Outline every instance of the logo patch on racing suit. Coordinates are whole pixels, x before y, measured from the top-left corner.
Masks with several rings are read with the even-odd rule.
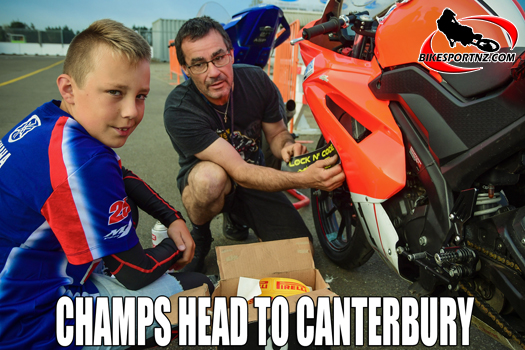
[[[130,232],[132,225],[132,220],[130,220],[128,224],[117,229],[112,230],[110,233],[105,236],[104,235],[104,240],[111,239],[116,239],[121,238],[125,236]]]
[[[108,221],[108,225],[110,225],[118,223],[122,221],[127,218],[131,210],[130,206],[127,202],[127,197],[122,200],[116,201],[110,206],[109,213],[111,214]]]
[[[16,128],[10,135],[7,142],[11,143],[15,142],[21,139],[36,127],[41,126],[41,122],[38,116],[34,114],[31,118]]]

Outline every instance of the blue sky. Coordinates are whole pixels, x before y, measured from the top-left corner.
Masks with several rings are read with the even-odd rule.
[[[130,27],[134,25],[140,26],[151,27],[153,22],[160,18],[167,19],[188,19],[196,16],[200,8],[211,1],[207,0],[67,0],[0,0],[0,25],[9,24],[13,19],[29,24],[33,23],[37,29],[44,30],[46,26],[54,27],[66,25],[76,31],[86,29],[95,19],[110,18],[121,22]],[[251,4],[253,0],[213,0],[222,6],[230,16],[245,9]],[[324,4],[327,0],[281,0],[287,3],[292,4],[301,2],[303,4]],[[356,3],[377,2],[383,2],[388,0],[352,0]],[[525,7],[525,0],[518,0],[522,7]],[[493,0],[490,2],[496,2],[499,0]]]
[[[29,25],[33,23],[37,29],[44,30],[46,26],[54,27],[66,25],[76,31],[84,29],[97,19],[110,18],[121,22],[130,27],[134,25],[151,27],[153,22],[160,18],[167,19],[188,19],[196,16],[202,5],[210,1],[203,0],[81,0],[0,0],[0,25],[7,24],[14,20],[18,20]],[[214,0],[219,4],[232,16],[246,8],[251,4],[252,0]]]

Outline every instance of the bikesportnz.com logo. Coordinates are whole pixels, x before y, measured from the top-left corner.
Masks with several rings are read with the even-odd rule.
[[[516,59],[516,53],[510,52],[499,52],[500,47],[500,43],[490,38],[486,38],[480,33],[475,33],[472,27],[460,24],[459,21],[475,20],[487,22],[498,26],[504,30],[509,36],[511,40],[511,51],[517,43],[518,32],[513,23],[501,17],[484,15],[472,16],[456,20],[456,15],[451,9],[446,8],[437,20],[437,29],[426,39],[421,48],[418,61],[423,63],[429,68],[436,71],[444,73],[464,73],[476,71],[482,69],[482,67],[469,68],[453,65],[450,63],[497,63],[514,62]],[[439,32],[446,36],[449,45],[451,49],[455,48],[457,43],[461,44],[463,47],[474,46],[484,52],[474,53],[442,52],[438,53],[434,52],[432,45],[433,37]]]
[[[421,53],[419,56],[418,62],[433,62],[466,63],[491,63],[514,62],[516,59],[516,53],[446,53],[431,53],[427,54]]]

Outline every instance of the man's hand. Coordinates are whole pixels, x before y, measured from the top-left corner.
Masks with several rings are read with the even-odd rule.
[[[243,187],[256,189],[261,191],[274,192],[290,189],[309,188],[318,188],[326,191],[330,191],[342,185],[345,176],[340,165],[336,165],[329,169],[324,169],[324,167],[336,164],[338,158],[336,156],[324,160],[320,160],[309,166],[305,171],[297,173],[287,172],[251,164],[244,161],[236,150],[225,139],[219,138],[206,149],[196,155],[199,159],[217,164],[225,170],[228,175],[239,185]]]
[[[179,219],[174,221],[168,228],[168,235],[175,243],[179,251],[183,252],[182,258],[177,261],[171,268],[178,270],[182,269],[186,265],[192,260],[195,252],[195,244],[193,239],[184,221]]]
[[[287,163],[290,161],[291,157],[303,155],[303,154],[307,153],[307,149],[303,144],[297,143],[287,142],[283,148],[282,147],[281,153],[282,159]]]
[[[309,166],[303,173],[304,175],[308,177],[309,186],[307,187],[320,189],[329,192],[341,186],[346,178],[340,163],[336,165],[339,156],[335,155],[332,157],[317,161]],[[329,166],[333,167],[326,169]]]

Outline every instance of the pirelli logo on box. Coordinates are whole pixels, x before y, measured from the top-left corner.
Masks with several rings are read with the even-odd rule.
[[[268,280],[260,280],[259,284],[261,289],[261,290],[265,290],[268,289],[268,282],[269,284]]]
[[[311,291],[312,289],[301,282],[297,280],[289,278],[264,278],[259,281],[259,285],[261,290],[260,296],[267,296],[274,297],[278,295],[287,296],[304,293]]]
[[[289,278],[273,278],[264,278],[259,280],[259,285],[261,292],[260,296],[268,296],[272,298],[272,299],[277,296],[288,296],[305,293],[312,291],[312,288],[307,286],[301,282],[297,280]],[[251,299],[247,302],[252,305],[253,299]]]
[[[306,286],[298,284],[299,283],[289,282],[283,282],[277,281],[276,284],[276,290],[287,290],[305,292],[303,293],[309,292],[309,290]]]

